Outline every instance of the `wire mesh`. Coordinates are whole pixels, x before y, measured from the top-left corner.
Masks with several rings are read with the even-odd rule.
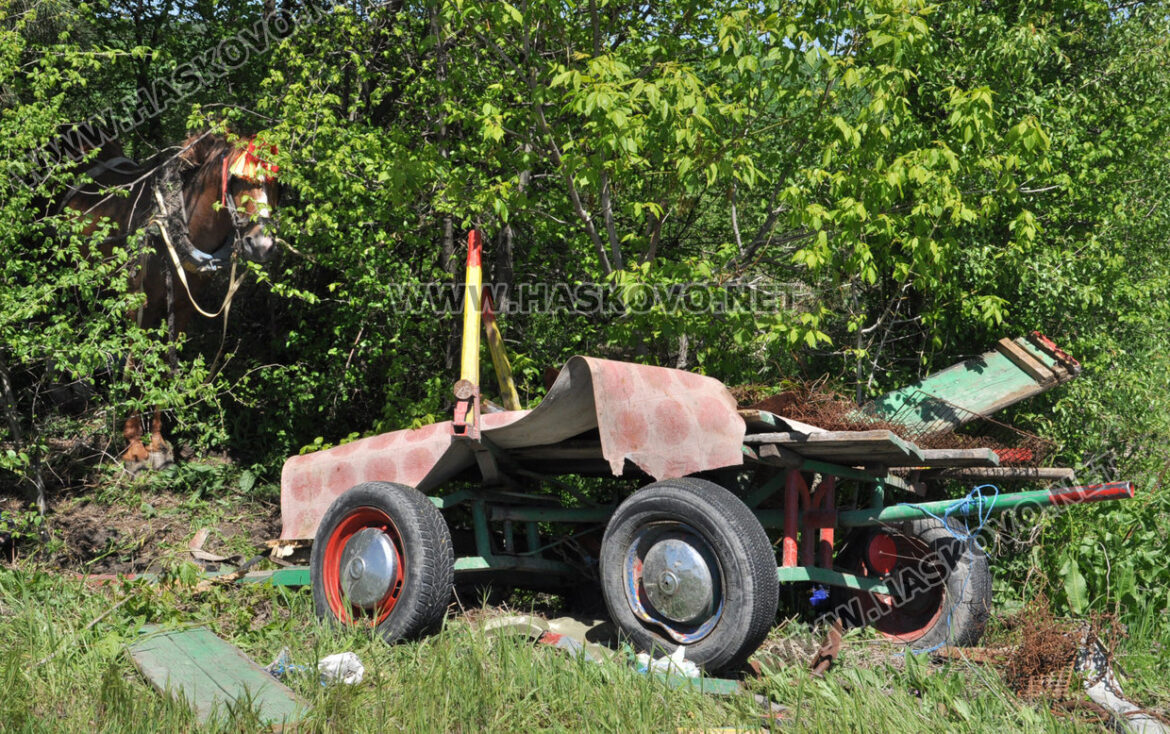
[[[972,411],[920,390],[907,392],[903,406],[894,414],[884,419],[902,428],[899,432],[922,448],[967,448],[986,447],[994,450],[1003,465],[1040,466],[1055,453],[1057,447],[1054,442]]]

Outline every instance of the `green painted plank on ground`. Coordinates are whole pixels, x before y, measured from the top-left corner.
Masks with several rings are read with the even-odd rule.
[[[653,676],[672,688],[690,688],[704,693],[722,696],[735,696],[743,691],[739,682],[735,680],[703,677],[692,678],[676,674],[671,674],[655,671]]]
[[[202,627],[188,630],[163,631],[147,628],[148,634],[130,646],[130,655],[137,669],[161,693],[185,700],[193,707],[200,722],[205,723],[218,708],[223,713],[237,701],[248,700],[265,724],[276,727],[299,721],[307,710],[307,703],[232,645]]]

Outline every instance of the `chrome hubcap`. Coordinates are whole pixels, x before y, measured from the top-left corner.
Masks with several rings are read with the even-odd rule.
[[[364,528],[353,535],[346,545],[341,557],[340,580],[342,591],[349,603],[360,608],[372,609],[387,596],[397,576],[397,555],[390,538],[379,528]]]
[[[715,595],[712,570],[709,563],[700,550],[684,540],[675,538],[667,538],[654,544],[645,555],[643,562],[643,585],[648,599],[654,609],[671,621],[682,623],[692,623],[711,615],[715,607]]]
[[[665,521],[648,524],[635,534],[626,552],[624,567],[624,582],[627,601],[631,610],[638,619],[658,627],[677,643],[685,645],[693,644],[707,636],[720,620],[723,609],[722,573],[716,556],[703,536],[693,528],[680,522]]]

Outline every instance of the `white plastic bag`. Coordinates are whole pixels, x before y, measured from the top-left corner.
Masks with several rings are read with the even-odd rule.
[[[318,668],[323,684],[338,681],[347,685],[359,684],[364,678],[364,667],[355,653],[351,652],[344,652],[325,657],[319,661]]]
[[[697,678],[701,676],[701,671],[693,662],[685,660],[685,646],[680,646],[670,655],[651,660],[647,654],[641,653],[636,656],[637,668],[640,672],[659,672],[671,675],[676,675],[691,678]]]

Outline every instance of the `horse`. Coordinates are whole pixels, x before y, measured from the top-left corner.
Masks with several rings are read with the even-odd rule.
[[[223,135],[206,132],[193,135],[141,165],[103,149],[86,173],[91,182],[74,186],[55,207],[57,213],[84,218],[83,234],[91,234],[107,219],[113,232],[98,246],[102,255],[109,258],[117,247],[127,247],[130,236],[146,227],[147,239],[131,277],[131,290],[145,293],[145,303],[130,316],[143,328],[157,328],[165,318],[174,336],[185,332],[196,312],[210,318],[219,314],[206,311],[198,303],[213,274],[231,264],[233,276],[221,310],[225,314],[240,280],[234,278],[236,257],[260,263],[270,262],[279,248],[274,233],[273,212],[280,199],[276,165],[267,159],[277,150],[250,137],[233,142]],[[162,468],[173,461],[172,449],[163,438],[161,411],[156,405],[149,428],[149,447],[142,442],[146,426],[138,410],[128,417],[122,430],[128,446],[120,457],[127,468]]]

